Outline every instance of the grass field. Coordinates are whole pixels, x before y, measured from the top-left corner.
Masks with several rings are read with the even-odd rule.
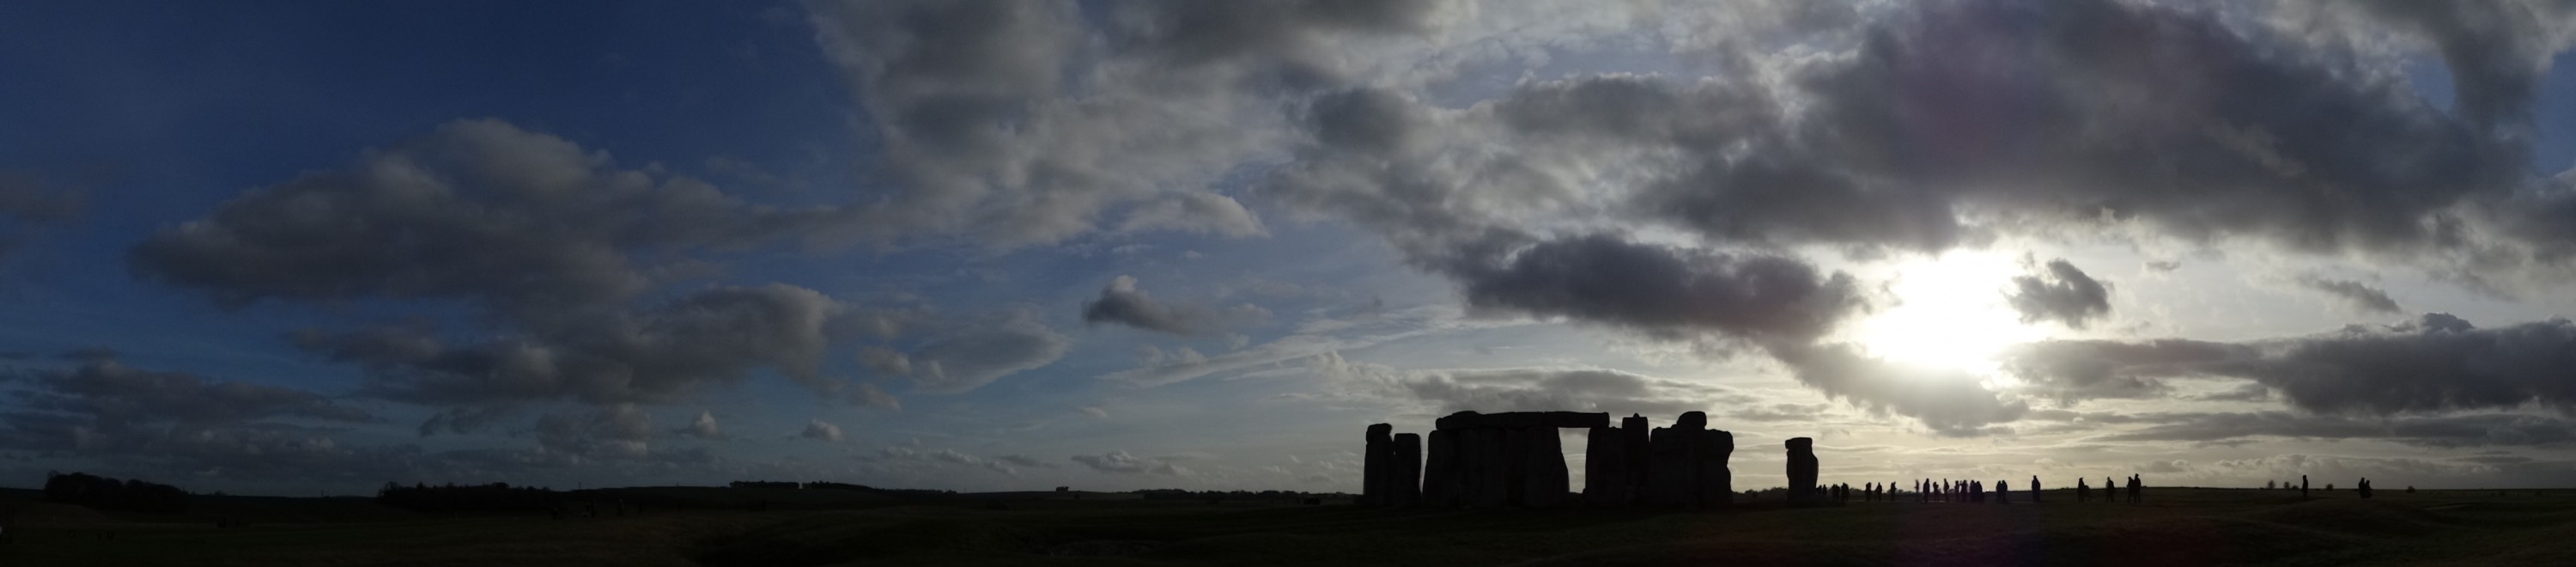
[[[1759,502],[1716,513],[1581,509],[1540,512],[1512,510],[1428,511],[1373,510],[1341,505],[1243,504],[1126,500],[1047,500],[1039,492],[926,503],[832,495],[772,494],[768,511],[667,508],[627,517],[426,516],[378,507],[362,499],[223,499],[228,514],[251,525],[217,530],[208,516],[123,515],[34,502],[24,490],[0,494],[20,509],[12,543],[0,544],[0,565],[548,565],[701,565],[734,566],[865,565],[1652,565],[1679,564],[1790,565],[2395,565],[2576,565],[2576,492],[2430,491],[2359,500],[2346,491],[2303,501],[2293,493],[2255,490],[2150,488],[2146,505],[2075,503],[2071,493],[2051,491],[2048,504],[1852,503],[1844,507],[1795,509]],[[633,493],[726,506],[745,501],[734,489],[673,488]]]

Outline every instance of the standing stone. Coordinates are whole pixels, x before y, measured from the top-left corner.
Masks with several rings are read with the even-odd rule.
[[[1460,432],[1453,430],[1434,430],[1428,434],[1428,451],[1421,491],[1424,504],[1433,507],[1453,507],[1459,505],[1459,496],[1465,488],[1459,477],[1461,472],[1458,454],[1461,448],[1458,439]]]
[[[1700,499],[1698,505],[1705,507],[1723,507],[1731,504],[1733,493],[1731,486],[1731,471],[1727,464],[1734,446],[1731,432],[1720,430],[1708,430],[1701,433],[1697,454],[1699,461],[1696,468]]]
[[[1690,485],[1694,478],[1690,471],[1692,464],[1689,460],[1691,439],[1685,436],[1687,432],[1676,428],[1653,428],[1650,434],[1650,469],[1647,479],[1647,492],[1642,500],[1650,505],[1671,507],[1692,505],[1693,501],[1688,498]]]
[[[1421,436],[1413,432],[1394,435],[1391,454],[1392,474],[1389,484],[1392,505],[1406,507],[1420,506],[1422,502],[1421,481],[1423,462],[1423,446]]]
[[[1391,488],[1393,443],[1391,437],[1392,424],[1380,423],[1367,426],[1365,450],[1363,460],[1363,491],[1358,504],[1370,506],[1387,505]]]
[[[1619,436],[1623,444],[1622,455],[1625,460],[1623,468],[1626,475],[1623,492],[1626,496],[1621,503],[1626,504],[1640,503],[1645,501],[1651,464],[1650,433],[1651,427],[1648,419],[1633,413],[1631,417],[1623,418]]]
[[[1506,460],[1504,431],[1498,429],[1483,428],[1466,430],[1468,456],[1466,460],[1470,483],[1467,501],[1470,506],[1489,508],[1502,507],[1510,503],[1507,472],[1510,462]]]
[[[1586,469],[1586,484],[1583,491],[1585,504],[1603,506],[1623,504],[1629,500],[1628,473],[1625,468],[1627,461],[1625,452],[1624,433],[1620,428],[1597,427],[1588,429]]]
[[[1674,502],[1678,506],[1695,507],[1702,503],[1704,490],[1700,468],[1702,463],[1700,454],[1705,441],[1707,419],[1704,412],[1690,411],[1679,415],[1673,427],[1676,431],[1677,439],[1683,446],[1682,489]]]
[[[1820,466],[1817,457],[1813,454],[1812,438],[1800,437],[1787,440],[1785,444],[1787,451],[1787,468],[1789,491],[1792,497],[1799,500],[1814,500]]]
[[[1557,428],[1549,424],[1522,429],[1522,456],[1524,463],[1522,505],[1534,508],[1552,508],[1563,504],[1569,490],[1569,472],[1564,462],[1561,441]]]

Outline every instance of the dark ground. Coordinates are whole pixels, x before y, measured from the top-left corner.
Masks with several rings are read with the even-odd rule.
[[[2095,565],[2576,565],[2576,492],[2382,491],[2374,501],[2339,492],[2303,501],[2293,492],[2231,489],[2150,488],[2146,505],[2075,503],[2070,492],[2052,490],[2045,505],[1855,503],[1839,508],[1792,509],[1763,501],[1716,513],[1595,510],[1394,511],[1331,505],[1122,500],[1042,500],[1044,493],[965,495],[928,502],[816,491],[708,488],[627,489],[614,495],[657,503],[639,515],[554,518],[544,515],[429,516],[385,508],[361,498],[201,498],[187,515],[104,513],[79,507],[31,502],[33,491],[0,491],[0,506],[19,508],[12,543],[0,544],[0,565],[549,565],[975,565],[979,564],[1226,565],[1995,565],[2038,564]],[[213,528],[217,515],[248,522],[246,527]],[[768,500],[769,510],[721,509]]]

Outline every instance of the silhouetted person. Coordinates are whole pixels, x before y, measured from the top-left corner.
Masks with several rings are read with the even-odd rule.
[[[2359,481],[2357,492],[2358,496],[2363,499],[2368,499],[2372,498],[2372,490],[2370,482],[2366,477]]]
[[[2030,495],[2030,501],[2037,504],[2040,500],[2041,483],[2035,474],[2031,480],[2029,485]]]
[[[2103,486],[2106,503],[2113,503],[2119,501],[2119,484],[2115,481],[2113,477],[2106,476]]]
[[[2142,504],[2142,498],[2143,484],[2140,476],[2133,474],[2129,481],[2128,488],[2129,503],[2134,504]]]
[[[2090,490],[2083,478],[2079,477],[2078,485],[2075,489],[2080,502],[2089,502]]]
[[[2310,486],[2308,476],[2303,474],[2299,484],[2299,488],[2302,498],[2307,498],[2310,496],[2309,489]]]
[[[2000,504],[2009,504],[2009,486],[2008,481],[2003,480],[1999,480],[1996,486],[1995,497],[1996,502]]]
[[[2416,488],[2410,485],[2406,487],[2405,492],[2408,494],[2412,494],[2416,492]]]
[[[1970,480],[1970,497],[1972,503],[1983,503],[1985,500],[1985,487],[1981,481]]]

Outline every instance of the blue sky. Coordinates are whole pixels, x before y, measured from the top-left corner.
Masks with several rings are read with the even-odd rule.
[[[1816,436],[1829,473],[1855,483],[1930,476],[2137,473],[2221,486],[2306,474],[2367,475],[2427,486],[2522,486],[2576,474],[2567,348],[2576,188],[2576,12],[2543,3],[2408,6],[2144,2],[1736,3],[1711,6],[1425,1],[1342,9],[1321,3],[463,2],[405,5],[17,3],[0,10],[0,237],[0,479],[75,469],[246,493],[359,492],[386,481],[689,485],[770,477],[977,491],[1052,486],[1353,490],[1363,425],[1420,431],[1446,412],[1568,409],[1654,416],[1697,408],[1739,434],[1737,485],[1778,484],[1777,438]]]

